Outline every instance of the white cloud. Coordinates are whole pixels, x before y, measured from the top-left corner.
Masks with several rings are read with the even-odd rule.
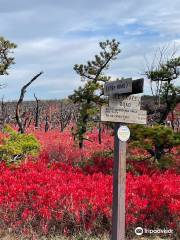
[[[46,0],[31,1],[25,0],[15,0],[11,2],[0,0],[0,14],[1,34],[18,44],[18,49],[15,51],[16,63],[10,71],[10,76],[1,78],[8,83],[8,88],[1,93],[11,94],[14,98],[24,82],[29,80],[32,76],[42,70],[45,72],[41,79],[34,83],[32,87],[33,90],[37,89],[39,96],[56,97],[66,96],[68,91],[73,91],[80,83],[79,79],[73,70],[74,63],[84,63],[98,52],[98,42],[108,38],[115,38],[121,42],[121,46],[122,52],[116,62],[114,62],[108,73],[117,76],[138,76],[145,70],[145,56],[151,61],[157,48],[174,42],[179,48],[180,44],[180,36],[179,29],[180,23],[179,4],[179,0],[174,0],[170,2],[169,0],[150,0],[152,1],[134,0],[127,1],[111,0],[100,1],[92,0],[80,0],[74,1],[56,0],[52,1]]]

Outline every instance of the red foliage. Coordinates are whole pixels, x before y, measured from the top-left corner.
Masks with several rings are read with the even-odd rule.
[[[113,159],[109,157],[97,156],[93,156],[87,164],[82,168],[84,173],[89,174],[99,173],[108,174],[112,174],[113,168]]]
[[[88,134],[88,139],[91,141],[85,141],[83,149],[79,149],[77,145],[74,142],[74,140],[70,131],[66,131],[62,132],[55,130],[44,133],[41,131],[36,130],[34,133],[35,135],[40,141],[42,145],[42,155],[48,157],[50,161],[58,161],[67,163],[71,164],[75,164],[81,162],[81,161],[85,161],[91,157],[94,153],[99,152],[103,152],[112,151],[113,149],[113,137],[107,133],[103,133],[102,138],[103,138],[102,143],[103,144],[99,144],[97,140],[98,140],[97,133],[96,131],[92,131],[94,132]]]
[[[92,231],[98,231],[99,223],[101,227],[101,231],[110,229],[111,217],[112,193],[112,177],[101,173],[89,175],[84,175],[80,170],[77,172],[69,166],[53,163],[52,166],[43,162],[30,162],[29,162],[18,167],[10,169],[2,164],[0,168],[0,199],[1,225],[12,227],[16,229],[33,226],[34,230],[43,232],[44,225],[48,231],[52,228],[70,231],[91,228]],[[150,227],[157,227],[161,225],[165,227],[173,224],[176,229],[176,219],[180,209],[179,184],[180,176],[166,172],[160,175],[155,174],[151,176],[145,175],[137,177],[130,174],[127,175],[126,197],[126,205],[127,209],[126,220],[128,230],[139,224]]]
[[[0,210],[1,216],[0,227],[10,227],[16,230],[20,230],[27,233],[32,229],[36,232],[46,234],[51,230],[67,234],[77,231],[84,230],[99,232],[111,229],[112,187],[112,175],[113,161],[109,154],[113,148],[113,138],[104,132],[101,145],[97,143],[97,133],[93,132],[89,134],[89,139],[94,141],[85,141],[85,148],[81,150],[75,145],[71,134],[66,130],[63,134],[57,131],[52,131],[45,133],[36,130],[35,133],[42,145],[41,153],[36,163],[31,160],[21,165],[9,168],[3,164],[0,165]],[[136,226],[142,226],[153,229],[168,227],[177,230],[177,220],[180,209],[180,202],[179,187],[180,177],[178,174],[170,172],[160,172],[144,162],[129,162],[133,168],[131,172],[127,174],[126,195],[126,223],[127,231],[133,231]],[[138,173],[140,176],[133,175],[134,172]],[[135,154],[142,154],[135,150]],[[177,150],[173,150],[175,155]]]

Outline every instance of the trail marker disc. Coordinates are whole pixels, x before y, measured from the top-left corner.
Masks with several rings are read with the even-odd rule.
[[[119,140],[125,142],[129,139],[130,135],[130,131],[128,127],[123,125],[124,126],[120,126],[117,133],[118,135]]]

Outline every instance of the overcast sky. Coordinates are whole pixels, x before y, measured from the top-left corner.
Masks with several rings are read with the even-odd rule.
[[[176,46],[178,53],[180,49],[180,5],[179,0],[129,0],[127,1],[117,0],[32,0],[0,0],[0,34],[11,41],[15,42],[18,46],[14,53],[16,64],[11,67],[9,76],[2,76],[0,81],[7,84],[6,88],[1,90],[0,98],[4,95],[6,100],[17,99],[21,86],[39,72],[44,70],[44,74],[31,85],[25,99],[32,99],[34,92],[40,99],[57,99],[66,97],[74,91],[81,83],[79,78],[73,69],[74,64],[79,63],[86,63],[87,60],[93,59],[94,55],[99,52],[98,42],[108,39],[116,38],[121,44],[120,46],[122,51],[107,73],[114,77],[142,77],[142,74],[146,68],[146,58],[150,63],[153,56],[158,47],[169,46]],[[145,93],[149,93],[149,84],[147,80],[145,82]]]

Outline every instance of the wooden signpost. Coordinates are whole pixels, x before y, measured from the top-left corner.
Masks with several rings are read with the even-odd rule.
[[[101,121],[108,122],[115,122],[114,135],[114,159],[113,182],[113,198],[112,221],[112,240],[125,240],[125,197],[126,175],[126,142],[129,138],[130,134],[128,127],[122,124],[127,123],[146,124],[147,115],[146,111],[140,110],[141,96],[131,95],[129,94],[143,93],[144,79],[131,80],[133,79],[131,78],[121,80],[105,83],[104,90],[104,95],[109,97],[109,105],[102,106],[101,111]]]

